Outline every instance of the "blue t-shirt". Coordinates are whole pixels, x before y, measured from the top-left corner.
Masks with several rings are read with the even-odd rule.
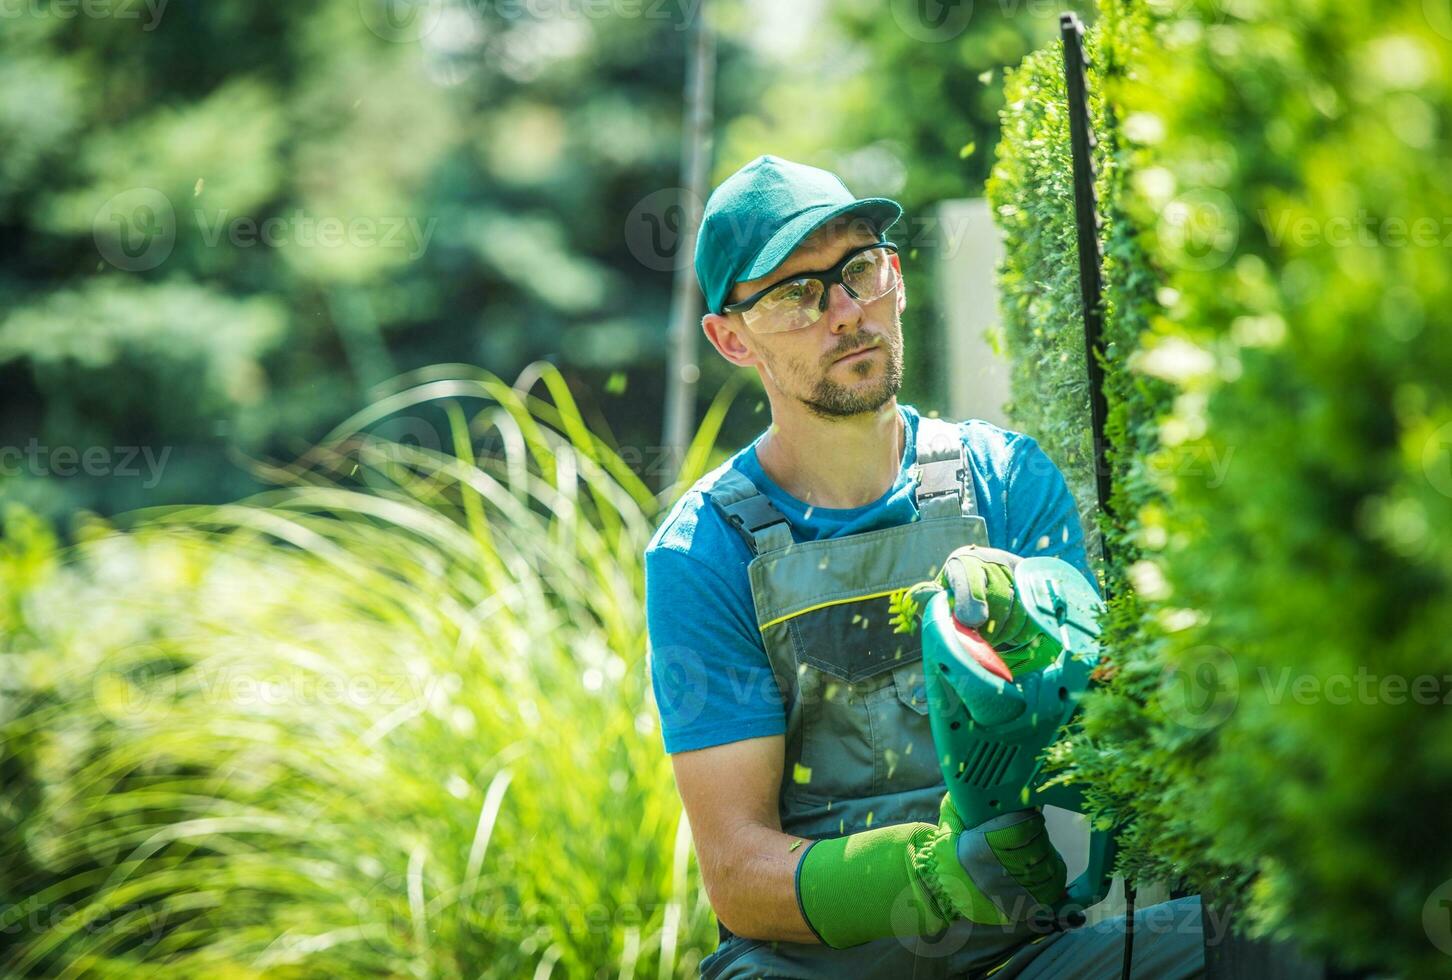
[[[896,482],[880,499],[861,507],[839,509],[810,506],[788,494],[765,474],[755,452],[761,436],[698,482],[677,502],[653,537],[645,553],[646,600],[652,686],[660,715],[665,752],[672,753],[786,732],[781,696],[759,633],[747,573],[752,554],[740,534],[703,494],[726,469],[735,468],[752,481],[787,519],[797,542],[848,535],[913,522],[917,517],[912,471],[919,414],[912,406],[899,405],[906,426],[905,449]],[[1069,561],[1095,582],[1085,557],[1084,534],[1073,498],[1062,475],[1033,438],[977,419],[959,423],[967,449],[980,513],[985,518],[990,545],[1024,556],[1049,555]]]

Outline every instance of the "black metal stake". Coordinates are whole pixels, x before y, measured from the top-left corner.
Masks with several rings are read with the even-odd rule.
[[[1101,512],[1107,515],[1111,491],[1110,469],[1107,462],[1105,432],[1107,401],[1104,391],[1101,256],[1099,245],[1099,220],[1095,182],[1096,171],[1092,153],[1097,144],[1093,130],[1087,93],[1086,60],[1083,45],[1083,26],[1075,13],[1063,13],[1060,20],[1068,101],[1079,267],[1087,368],[1089,382],[1097,496]],[[1109,560],[1108,540],[1101,540],[1101,549],[1106,566]]]
[[[1099,245],[1099,221],[1092,151],[1096,146],[1088,100],[1087,63],[1083,45],[1083,26],[1076,14],[1068,12],[1060,16],[1069,117],[1079,270],[1087,368],[1089,382],[1097,498],[1102,515],[1110,512],[1111,476],[1107,461],[1105,433],[1107,406],[1102,360],[1105,355],[1103,339],[1101,257]],[[1135,886],[1125,878],[1125,946],[1122,964],[1122,978],[1129,980],[1132,962]],[[1101,534],[1101,555],[1107,569],[1111,550],[1106,535]],[[1110,580],[1106,574],[1105,599],[1109,598]]]

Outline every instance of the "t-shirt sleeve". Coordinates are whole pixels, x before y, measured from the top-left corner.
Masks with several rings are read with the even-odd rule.
[[[1008,524],[1014,552],[1025,557],[1046,556],[1059,558],[1077,567],[1102,595],[1102,590],[1087,560],[1084,532],[1075,500],[1062,473],[1033,438],[1025,435],[1020,437],[1009,466],[1006,496]]]
[[[654,549],[646,552],[646,610],[650,644],[649,659],[653,691],[660,716],[665,752],[675,753],[785,732],[785,716],[780,691],[757,632],[748,586],[733,587],[719,571],[702,560],[672,549]]]

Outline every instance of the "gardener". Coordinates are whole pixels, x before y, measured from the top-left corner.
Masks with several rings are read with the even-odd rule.
[[[1016,599],[1007,567],[1021,555],[1058,555],[1090,577],[1078,514],[1063,477],[1032,438],[977,420],[957,424],[927,417],[895,400],[901,383],[906,292],[896,247],[884,237],[903,210],[887,198],[857,199],[827,171],[764,155],[732,175],[709,197],[694,265],[708,308],[702,329],[731,364],[757,369],[770,406],[771,426],[690,490],[661,525],[645,554],[653,688],[705,885],[720,924],[721,946],[701,963],[703,977],[870,977],[1116,977],[1122,955],[1123,917],[1068,931],[1046,925],[1041,912],[1065,893],[1066,870],[1036,808],[1007,814],[965,829],[946,795],[927,716],[919,637],[892,631],[889,594],[930,576],[953,550],[974,544],[992,615],[984,636],[1005,652],[1024,637],[1005,636]],[[1198,977],[1203,960],[1198,897],[1138,912],[1133,946],[1136,977]]]

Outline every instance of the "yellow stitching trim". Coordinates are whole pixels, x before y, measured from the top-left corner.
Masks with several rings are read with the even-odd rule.
[[[853,596],[829,601],[810,606],[795,612],[780,616],[760,626],[758,631],[763,631],[770,627],[795,617],[814,611],[831,606],[875,598],[890,596],[906,589],[893,589],[865,595]]]

